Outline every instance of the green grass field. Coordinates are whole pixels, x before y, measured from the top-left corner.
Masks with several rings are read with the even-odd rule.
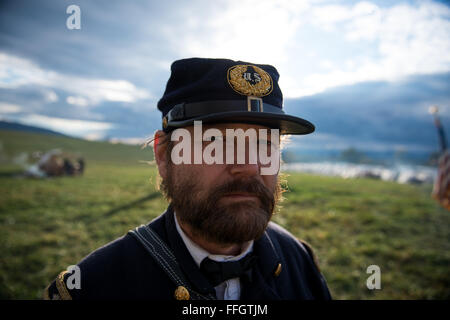
[[[60,271],[77,262],[91,251],[126,233],[130,229],[147,222],[165,210],[167,204],[155,188],[156,168],[138,161],[152,159],[151,151],[131,146],[85,141],[76,139],[0,130],[2,161],[0,169],[0,299],[40,299],[45,287]],[[347,180],[338,178],[289,173],[288,180],[289,192],[285,193],[286,200],[273,219],[297,236],[309,242],[315,250],[334,299],[450,299],[450,212],[439,207],[430,196],[431,186],[404,185],[367,179]],[[9,159],[23,151],[47,150],[58,147],[66,151],[79,152],[85,157],[87,165],[85,175],[81,177],[67,177],[42,180],[19,178],[12,176],[19,168],[10,164]],[[369,290],[366,286],[366,268],[373,263],[381,268],[381,290]]]

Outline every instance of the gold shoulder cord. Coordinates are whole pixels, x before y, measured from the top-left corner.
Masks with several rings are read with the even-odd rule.
[[[56,286],[60,295],[62,300],[72,300],[72,298],[65,285],[64,281],[64,277],[67,272],[68,271],[62,271],[58,276],[56,280]]]

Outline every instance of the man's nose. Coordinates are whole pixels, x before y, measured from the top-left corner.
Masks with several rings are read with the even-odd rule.
[[[235,151],[234,164],[229,164],[230,168],[230,173],[234,175],[250,176],[254,176],[259,175],[260,171],[260,165],[257,153],[256,148],[250,148],[246,144],[245,153],[245,163],[239,163],[238,156],[236,148]]]
[[[230,172],[232,175],[249,176],[254,176],[259,175],[260,168],[258,164],[252,164],[247,163],[243,164],[230,164]]]

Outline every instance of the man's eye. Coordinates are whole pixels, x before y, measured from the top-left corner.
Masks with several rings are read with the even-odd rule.
[[[208,137],[204,140],[207,142],[212,142],[218,140],[219,140],[220,142],[221,138],[216,136],[210,136],[212,137]]]

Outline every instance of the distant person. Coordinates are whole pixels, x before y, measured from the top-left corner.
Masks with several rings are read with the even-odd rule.
[[[39,169],[43,171],[48,177],[53,177],[62,176],[64,173],[64,162],[61,156],[61,152],[59,150],[55,149],[48,152],[42,156],[38,163]]]
[[[45,291],[47,299],[129,299],[182,300],[188,299],[261,300],[331,299],[327,285],[316,263],[310,247],[270,220],[282,193],[279,178],[280,134],[308,134],[314,131],[314,126],[308,121],[284,113],[282,109],[282,94],[278,84],[279,74],[273,66],[221,59],[192,58],[173,62],[165,93],[157,105],[162,114],[162,130],[155,132],[154,155],[161,179],[161,190],[170,203],[166,211],[153,221],[132,231],[90,254],[78,264],[79,270],[61,272]],[[266,154],[256,152],[251,144],[253,133],[257,134],[257,150],[267,150]]]
[[[77,159],[76,172],[77,174],[82,175],[83,175],[85,166],[85,162],[83,158],[82,159],[81,157]]]
[[[75,168],[71,161],[69,159],[65,158],[63,160],[63,166],[64,174],[67,175],[71,176],[75,174]]]

